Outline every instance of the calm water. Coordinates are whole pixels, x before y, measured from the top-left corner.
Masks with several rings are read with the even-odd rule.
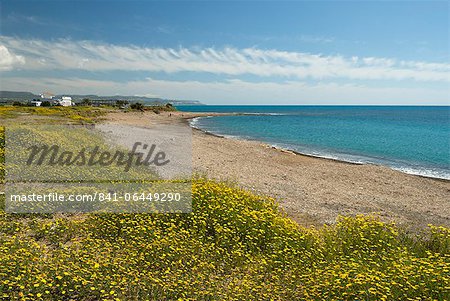
[[[179,106],[179,110],[195,112],[231,112],[248,113],[248,115],[199,118],[192,121],[192,125],[210,132],[225,136],[262,141],[280,147],[297,151],[306,154],[352,162],[381,164],[405,172],[441,178],[450,179],[450,107],[360,106]]]

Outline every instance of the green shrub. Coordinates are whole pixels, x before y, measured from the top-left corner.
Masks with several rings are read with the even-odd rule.
[[[0,233],[0,294],[8,299],[51,300],[260,300],[397,300],[401,299],[446,300],[449,290],[450,255],[448,251],[449,232],[447,228],[433,228],[428,236],[417,237],[414,242],[425,250],[422,256],[410,248],[411,242],[402,239],[399,229],[393,224],[386,224],[371,216],[340,217],[336,224],[318,229],[300,227],[281,213],[273,200],[219,183],[200,179],[193,182],[193,214],[95,214],[60,217],[17,217],[3,212],[0,216],[0,224],[4,230]]]

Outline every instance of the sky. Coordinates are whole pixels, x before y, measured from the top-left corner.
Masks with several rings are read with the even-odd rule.
[[[450,66],[449,1],[119,1],[42,1],[0,0],[0,89],[9,91],[52,92],[56,94],[136,95],[174,99],[197,100],[207,104],[362,104],[450,105]]]

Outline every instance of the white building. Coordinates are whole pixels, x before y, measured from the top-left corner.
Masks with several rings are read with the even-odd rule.
[[[33,100],[29,102],[32,104],[30,105],[33,105],[37,107],[41,106],[42,102],[43,101],[37,100]]]
[[[72,106],[72,98],[67,96],[63,96],[61,100],[57,103],[59,103],[59,105],[64,106]]]

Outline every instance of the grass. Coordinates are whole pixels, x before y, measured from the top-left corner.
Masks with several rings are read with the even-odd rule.
[[[75,123],[92,123],[96,121],[104,115],[113,108],[90,107],[86,106],[66,107],[57,106],[53,107],[31,107],[9,106],[0,106],[0,119],[11,118],[16,118],[20,116],[27,115],[37,116],[56,117],[65,118]]]
[[[273,199],[259,196],[230,185],[202,179],[193,180],[192,189],[193,213],[187,214],[11,214],[0,211],[0,298],[7,300],[448,300],[450,295],[450,228],[432,226],[415,236],[407,234],[394,224],[383,223],[375,216],[339,217],[336,224],[316,229],[301,227],[282,213]],[[4,135],[0,131],[0,145],[4,145]],[[4,203],[3,195],[0,204]]]
[[[193,183],[193,214],[115,214],[57,215],[28,215],[0,214],[0,267],[0,295],[7,299],[30,300],[297,300],[446,300],[449,295],[450,272],[449,229],[434,226],[421,236],[406,239],[395,225],[382,223],[374,216],[340,217],[335,225],[317,229],[300,227],[282,214],[274,201],[223,184],[200,179]]]
[[[117,107],[107,106],[96,107],[88,106],[82,106],[64,107],[60,106],[46,107],[37,107],[15,106],[8,105],[6,106],[0,106],[0,119],[8,119],[15,118],[26,115],[51,117],[63,118],[74,123],[94,123],[98,121],[109,112],[119,109]],[[175,107],[163,105],[156,105],[154,106],[147,106],[143,107],[143,111],[152,111],[157,114],[164,112],[169,112],[176,111]],[[125,111],[131,110],[130,108]],[[45,121],[48,123],[48,119]]]

